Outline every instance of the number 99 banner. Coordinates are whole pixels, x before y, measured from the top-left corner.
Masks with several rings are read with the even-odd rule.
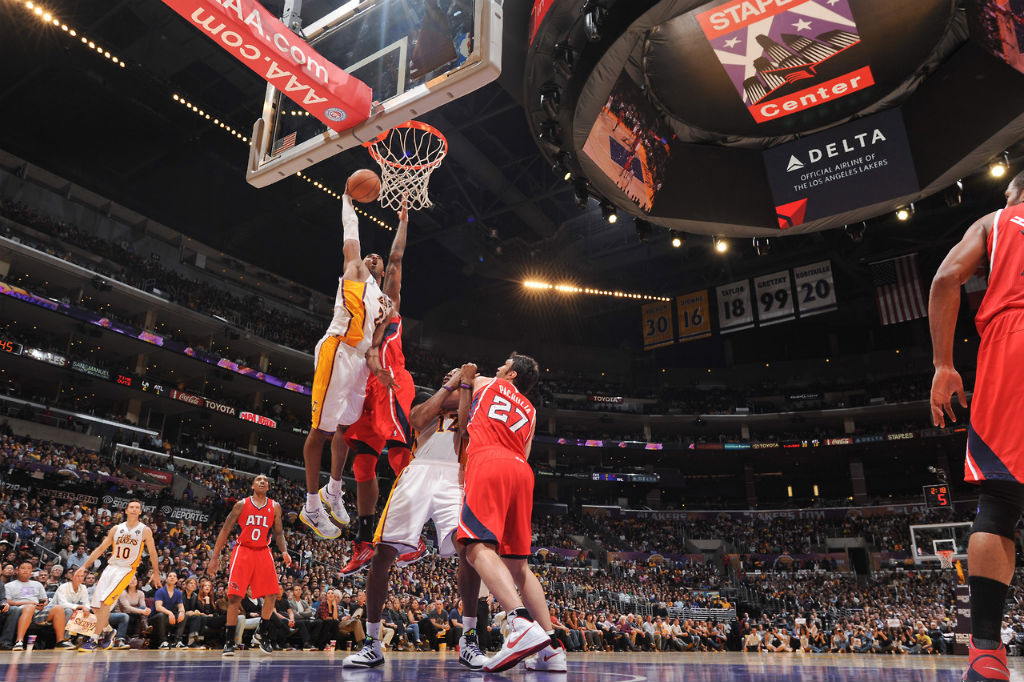
[[[644,350],[648,350],[673,344],[674,340],[671,306],[671,302],[656,302],[642,305],[643,346]]]
[[[754,284],[755,301],[758,313],[758,319],[760,326],[766,326],[791,320],[795,318],[795,309],[790,280],[790,274],[788,270],[754,278]]]

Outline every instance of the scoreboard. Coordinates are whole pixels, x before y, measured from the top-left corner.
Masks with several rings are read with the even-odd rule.
[[[925,500],[928,507],[950,507],[952,503],[950,491],[947,484],[934,484],[923,486]]]

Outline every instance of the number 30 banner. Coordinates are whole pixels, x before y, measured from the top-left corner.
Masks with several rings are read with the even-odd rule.
[[[760,326],[766,326],[788,321],[795,318],[795,310],[790,281],[790,274],[788,270],[754,278],[755,303],[758,311],[758,318]]]
[[[717,287],[716,292],[716,298],[718,307],[719,329],[721,333],[729,333],[754,327],[754,314],[751,306],[749,281],[745,279]]]
[[[658,302],[642,305],[643,345],[644,350],[648,350],[674,344],[671,306],[671,302]]]
[[[711,335],[710,312],[708,306],[708,289],[677,296],[678,341],[682,342],[705,338]]]
[[[801,318],[833,311],[838,308],[837,304],[834,284],[830,261],[826,260],[793,269],[794,280],[798,310]]]

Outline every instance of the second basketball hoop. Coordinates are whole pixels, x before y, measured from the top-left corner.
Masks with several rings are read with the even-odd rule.
[[[418,121],[408,121],[389,130],[364,144],[381,169],[381,185],[379,198],[381,205],[399,211],[404,200],[410,210],[419,210],[432,206],[428,193],[428,186],[431,173],[440,165],[447,153],[448,144],[444,135],[434,127]]]

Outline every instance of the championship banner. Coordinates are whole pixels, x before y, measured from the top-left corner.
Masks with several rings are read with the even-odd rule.
[[[255,0],[163,0],[165,4],[273,86],[332,130],[341,131],[354,127],[368,119],[372,100],[371,88],[324,58]]]
[[[716,297],[718,309],[719,329],[721,333],[729,333],[752,328],[754,324],[753,310],[750,301],[750,291],[748,279],[716,287]]]
[[[755,278],[754,283],[755,302],[757,307],[759,325],[763,327],[792,320],[796,318],[789,271],[782,271]]]
[[[708,301],[708,290],[705,289],[676,297],[678,324],[678,341],[682,342],[706,338],[711,335],[711,325]]]
[[[836,300],[834,284],[830,261],[827,260],[793,269],[793,278],[796,291],[798,310],[801,318],[833,311],[838,308]]]
[[[671,304],[667,302],[657,302],[642,305],[642,320],[643,350],[649,350],[669,345],[674,342],[672,330],[672,319]]]

